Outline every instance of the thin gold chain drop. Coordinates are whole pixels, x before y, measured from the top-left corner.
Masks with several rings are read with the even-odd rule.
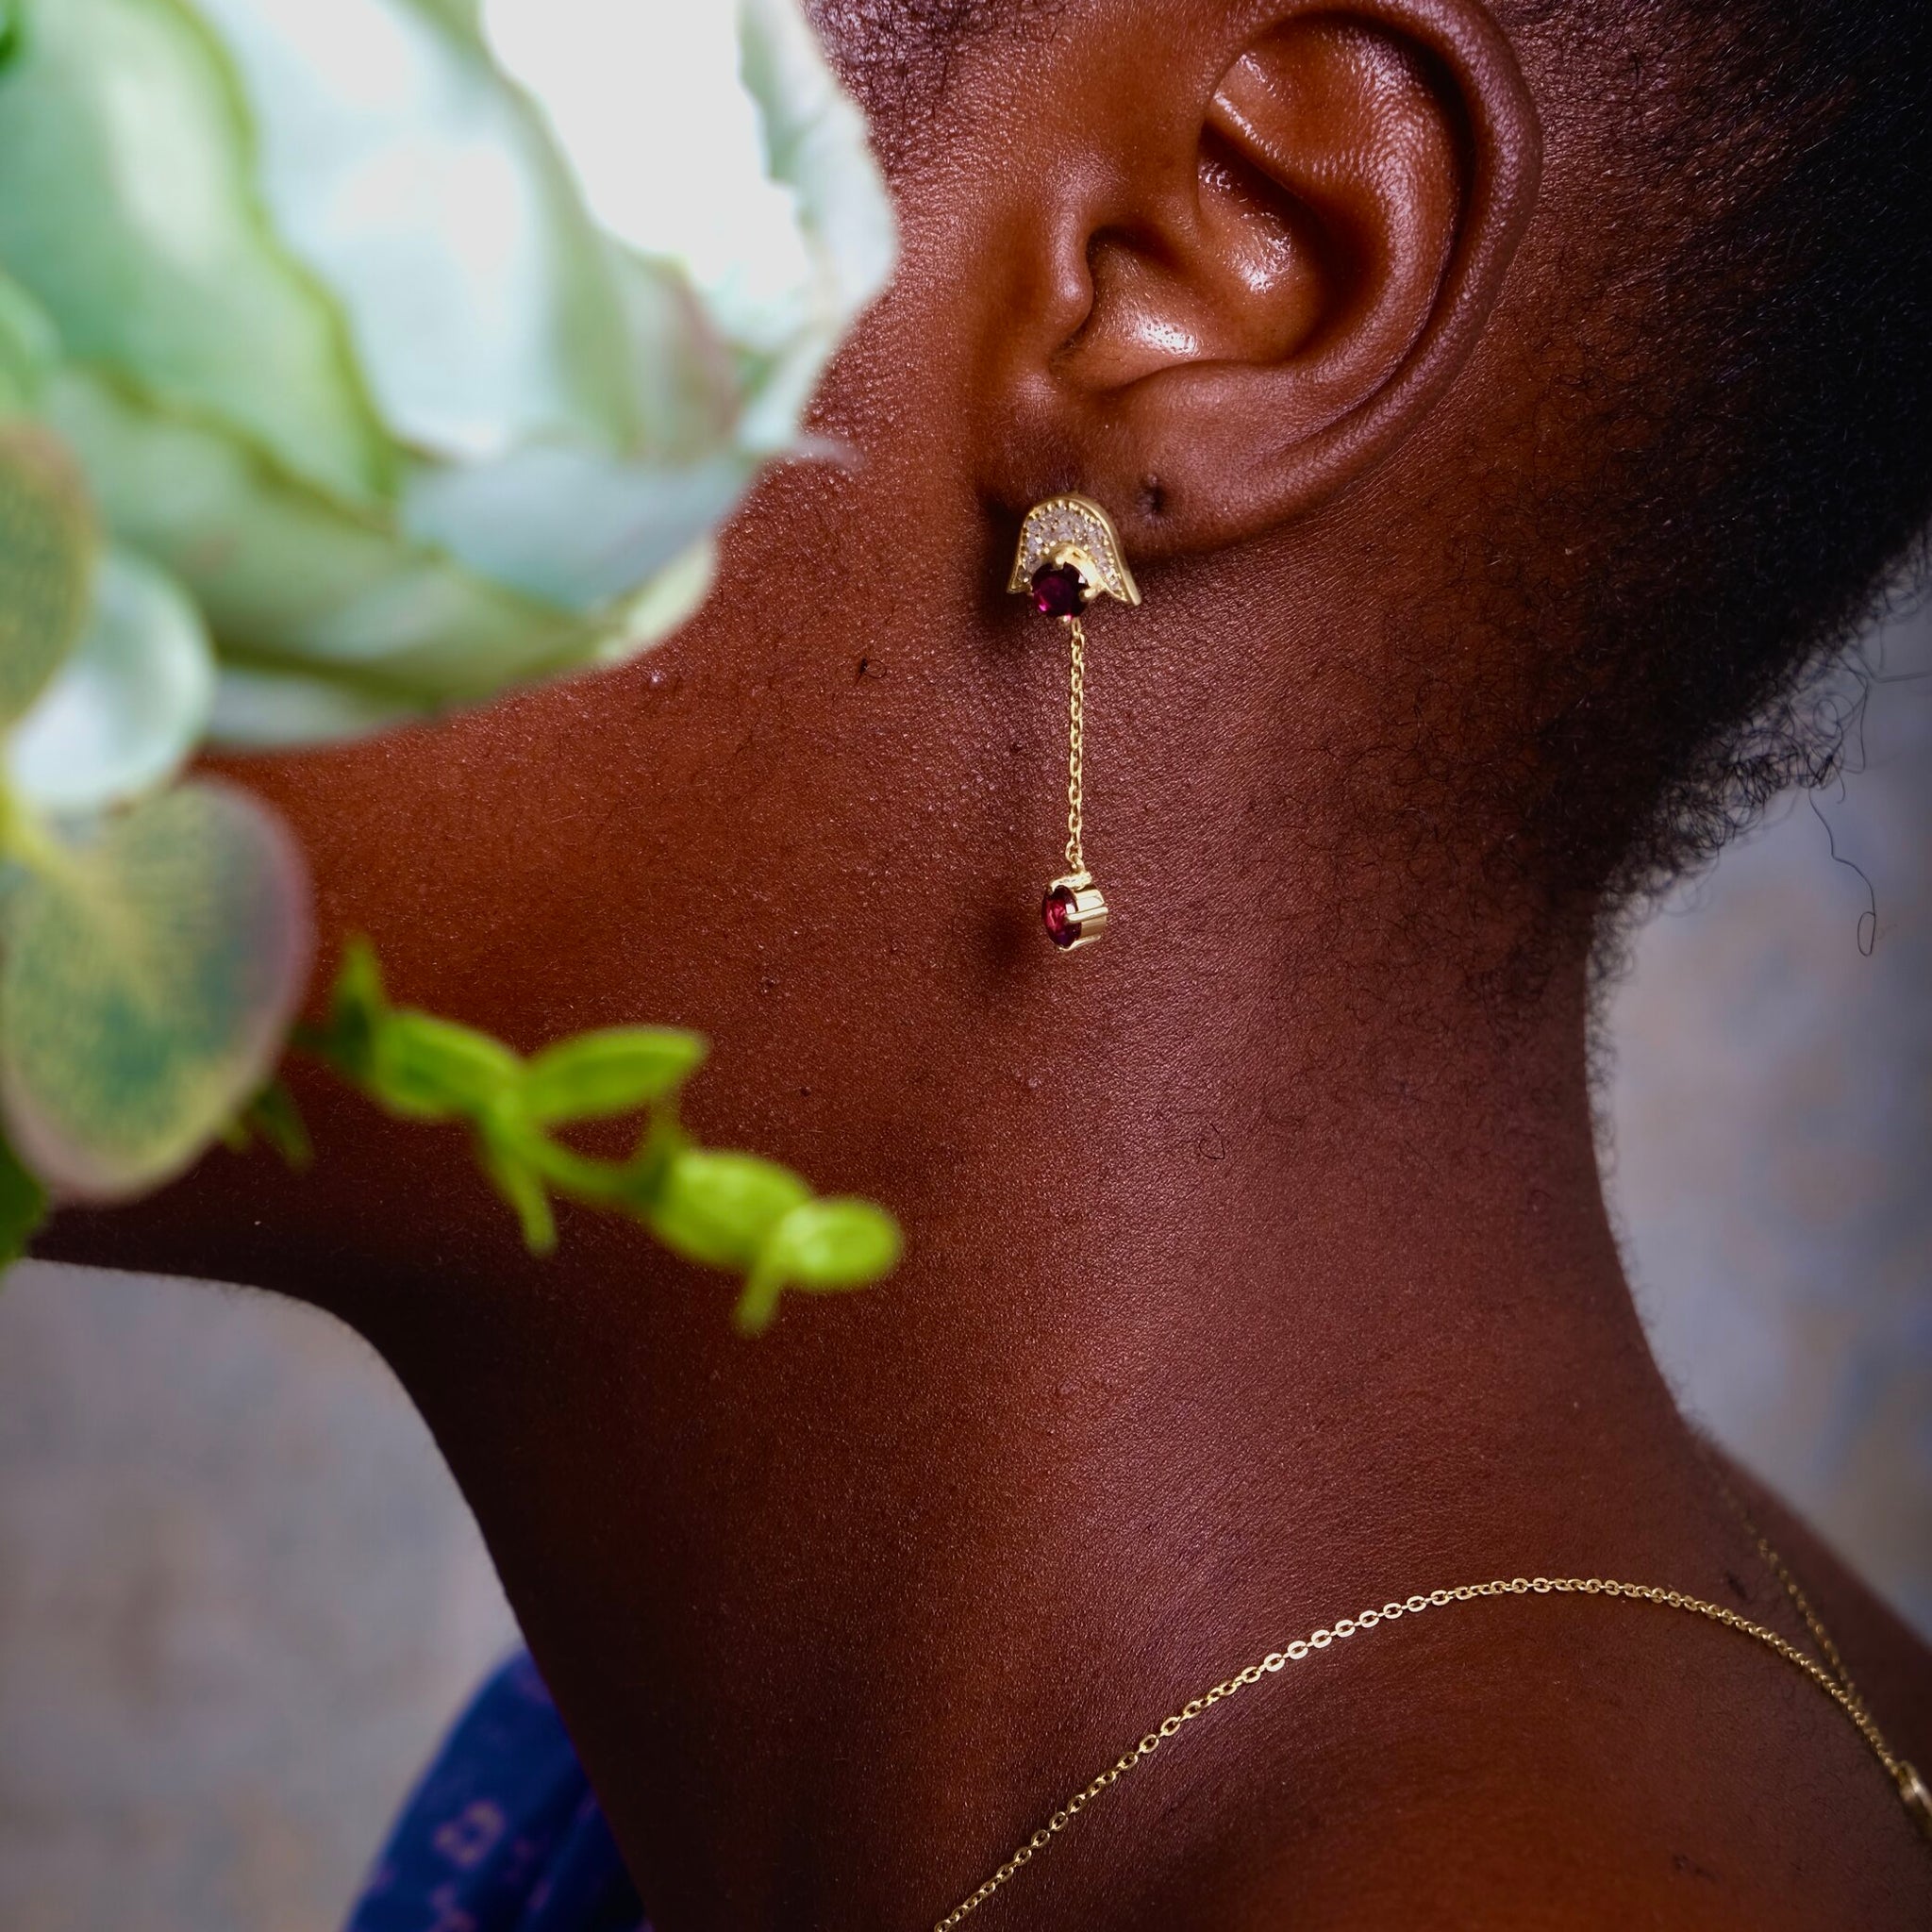
[[[1436,1607],[1508,1594],[1578,1593],[1633,1600],[1680,1610],[1733,1629],[1762,1643],[1808,1677],[1843,1710],[1897,1787],[1901,1801],[1922,1829],[1932,1833],[1932,1794],[1912,1766],[1893,1754],[1848,1676],[1840,1655],[1781,1557],[1752,1525],[1759,1546],[1831,1663],[1823,1665],[1775,1631],[1715,1604],[1664,1588],[1597,1578],[1510,1578],[1434,1591],[1362,1611],[1288,1644],[1190,1700],[1072,1796],[974,1892],[937,1923],[933,1932],[952,1932],[1057,1838],[1086,1807],[1154,1754],[1161,1744],[1213,1706],[1344,1638]]]
[[[1083,836],[1085,637],[1082,620],[1076,616],[1063,620],[1069,635],[1071,665],[1070,692],[1067,866],[1071,874],[1085,874]]]

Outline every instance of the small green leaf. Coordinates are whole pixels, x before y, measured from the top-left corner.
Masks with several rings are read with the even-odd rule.
[[[555,1218],[542,1180],[516,1149],[487,1134],[479,1136],[478,1148],[481,1163],[493,1187],[518,1215],[527,1250],[540,1258],[554,1254],[558,1241]]]
[[[814,1292],[837,1292],[870,1285],[893,1271],[903,1254],[903,1240],[896,1223],[880,1208],[861,1199],[817,1199],[791,1211],[768,1238],[760,1256],[760,1263],[783,1268],[790,1286]]]
[[[88,842],[58,845],[35,856],[0,905],[7,946],[0,966],[0,1106],[20,1154],[56,1192],[101,1202],[128,1197],[171,1178],[192,1161],[269,1077],[307,976],[311,950],[307,882],[299,853],[282,825],[242,792],[202,782],[161,794],[109,822]]]
[[[904,1248],[901,1234],[892,1219],[872,1204],[855,1199],[810,1200],[792,1209],[767,1234],[735,1313],[736,1324],[745,1333],[761,1333],[774,1317],[782,1291],[789,1288],[822,1293],[858,1289],[878,1280],[896,1267]]]
[[[357,934],[347,939],[330,994],[327,1017],[321,1025],[303,1024],[295,1028],[292,1043],[330,1066],[338,1074],[360,1088],[365,1085],[373,1055],[376,1027],[391,1011],[376,955],[368,939]]]
[[[662,1242],[685,1258],[723,1269],[742,1270],[753,1265],[773,1227],[791,1210],[812,1197],[808,1183],[789,1170],[753,1156],[686,1148],[673,1157],[657,1199],[648,1209],[648,1225]]]
[[[522,1113],[514,1092],[489,1111],[481,1124],[484,1133],[517,1156],[554,1193],[615,1211],[641,1212],[637,1204],[656,1191],[646,1185],[652,1177],[634,1171],[634,1163],[616,1163],[586,1155],[552,1140]]]
[[[33,704],[81,635],[92,606],[96,533],[87,493],[77,467],[56,439],[33,423],[15,421],[0,424],[0,727],[11,726]]]
[[[475,1118],[490,1108],[518,1077],[522,1063],[512,1050],[487,1034],[424,1013],[403,1010],[386,1015],[375,1026],[366,1082],[371,1096],[398,1115],[425,1120]]]
[[[257,1135],[279,1155],[291,1171],[306,1171],[313,1162],[313,1144],[292,1094],[284,1081],[275,1078],[259,1092],[238,1124],[252,1137]]]
[[[7,1268],[25,1257],[29,1241],[46,1220],[49,1205],[45,1190],[36,1176],[25,1167],[4,1138],[0,1138],[0,1271]]]
[[[587,1033],[537,1054],[524,1072],[521,1098],[527,1118],[544,1124],[608,1118],[636,1112],[674,1092],[703,1062],[708,1045],[701,1036],[680,1030],[633,1027]]]
[[[375,955],[373,944],[358,932],[341,951],[341,967],[336,975],[333,1005],[341,1014],[350,1014],[371,1027],[389,1011],[389,991],[383,983],[383,964]]]

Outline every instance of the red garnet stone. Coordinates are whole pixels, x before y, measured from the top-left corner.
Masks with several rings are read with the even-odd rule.
[[[1070,561],[1043,565],[1030,579],[1033,606],[1039,613],[1052,618],[1064,619],[1079,615],[1086,606],[1086,587],[1081,572]]]
[[[1058,886],[1047,894],[1042,904],[1042,918],[1048,937],[1056,946],[1065,949],[1074,944],[1081,938],[1082,924],[1074,916],[1074,892],[1067,886]]]

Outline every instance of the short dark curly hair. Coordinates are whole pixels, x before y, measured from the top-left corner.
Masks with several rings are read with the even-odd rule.
[[[1673,247],[1638,266],[1601,298],[1607,379],[1575,409],[1603,459],[1524,504],[1545,550],[1573,544],[1591,561],[1568,617],[1543,612],[1574,640],[1541,714],[1536,762],[1545,774],[1543,845],[1556,878],[1605,893],[1614,903],[1641,902],[1714,854],[1785,788],[1827,783],[1839,770],[1858,681],[1835,675],[1848,649],[1890,600],[1924,581],[1932,502],[1932,7],[1917,0],[1643,0],[1614,7],[1523,0],[1526,32],[1552,32],[1629,75],[1620,106],[1638,183],[1665,183],[1678,211]]]

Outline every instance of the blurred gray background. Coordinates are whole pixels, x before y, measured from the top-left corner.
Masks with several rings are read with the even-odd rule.
[[[334,1932],[387,1823],[461,1696],[514,1636],[476,1533],[422,1427],[379,1361],[327,1319],[269,1299],[193,1285],[26,1266],[0,1292],[0,1932]],[[1838,793],[1794,803],[1646,928],[1613,1008],[1606,1156],[1632,1272],[1664,1360],[1693,1409],[1806,1510],[1921,1629],[1932,1631],[1932,626],[1923,617],[1886,635],[1865,734],[1865,767]]]

